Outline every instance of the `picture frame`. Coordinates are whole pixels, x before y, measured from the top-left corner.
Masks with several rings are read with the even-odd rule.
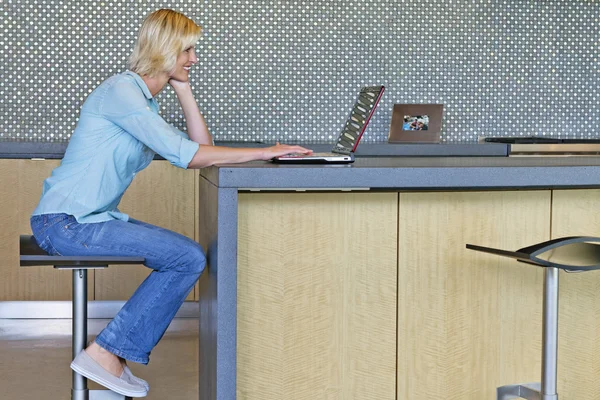
[[[388,143],[439,143],[441,139],[442,122],[443,114],[443,104],[394,104],[392,113],[392,117],[388,139]]]

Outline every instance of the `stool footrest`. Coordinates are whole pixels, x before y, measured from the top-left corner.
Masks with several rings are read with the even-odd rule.
[[[521,399],[534,400],[549,400],[553,398],[542,397],[541,392],[541,383],[537,382],[538,383],[529,383],[521,384],[505,385],[497,388],[497,400]],[[555,399],[559,399],[556,395]]]
[[[110,390],[92,390],[85,389],[81,390],[72,390],[71,400],[132,400],[132,398],[117,393]]]
[[[56,265],[52,268],[62,270],[67,270],[86,269],[84,270],[93,269],[104,269],[108,268],[108,265],[103,265],[83,266],[76,265],[70,266],[64,266]]]
[[[132,398],[117,393],[110,390],[89,390],[89,400],[132,400]]]

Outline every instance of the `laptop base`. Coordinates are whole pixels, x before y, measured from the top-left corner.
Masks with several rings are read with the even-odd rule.
[[[319,157],[311,156],[301,157],[303,156],[295,157],[277,157],[272,159],[272,162],[282,164],[349,164],[355,161],[354,153],[349,155],[338,155],[334,157]]]

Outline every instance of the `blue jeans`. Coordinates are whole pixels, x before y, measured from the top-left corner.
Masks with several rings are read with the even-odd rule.
[[[204,270],[206,263],[204,251],[198,243],[175,232],[132,219],[127,222],[118,220],[96,223],[78,223],[74,217],[66,214],[46,214],[30,218],[32,231],[40,247],[51,255],[122,256],[136,256],[145,258],[145,265],[153,270],[104,330],[96,337],[96,343],[110,352],[127,360],[144,364],[148,363],[151,351],[162,337],[178,310]]]

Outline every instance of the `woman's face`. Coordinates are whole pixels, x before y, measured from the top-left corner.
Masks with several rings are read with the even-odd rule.
[[[170,78],[183,82],[187,82],[189,79],[189,70],[192,65],[198,62],[198,58],[196,56],[194,47],[190,47],[182,51],[178,56],[177,61],[174,70],[170,73]]]

